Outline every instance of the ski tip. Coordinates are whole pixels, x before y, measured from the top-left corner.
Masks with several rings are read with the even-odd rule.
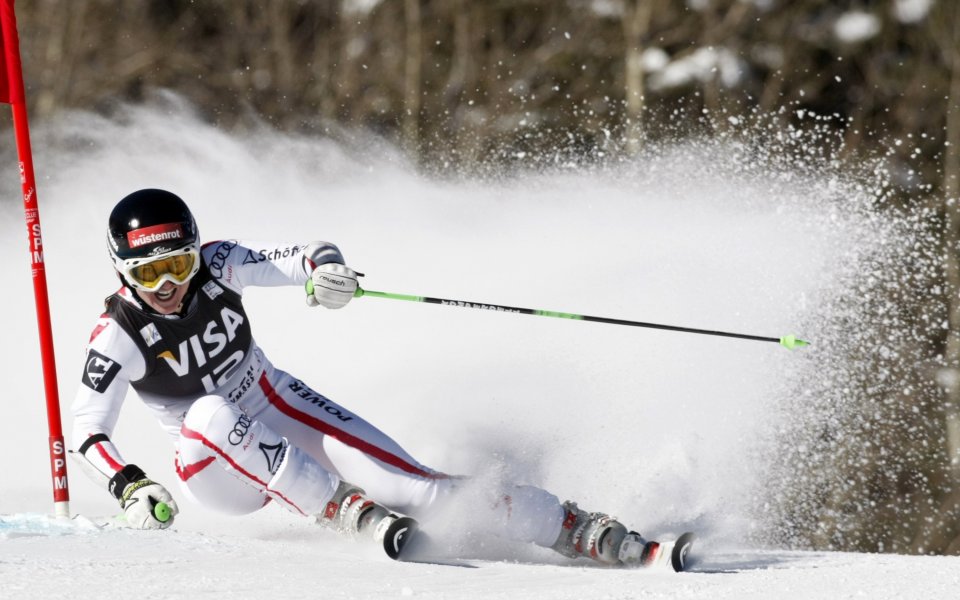
[[[688,554],[691,549],[696,536],[691,532],[686,532],[679,537],[674,544],[671,555],[671,563],[674,571],[679,572],[685,571],[688,565],[687,558]]]
[[[403,560],[402,555],[404,548],[419,529],[419,524],[415,519],[408,517],[401,517],[392,522],[385,533],[383,540],[383,546],[385,551],[390,558],[396,560]]]
[[[787,335],[780,338],[779,341],[780,345],[788,349],[792,349],[809,346],[811,344],[804,340],[798,338],[794,335]]]

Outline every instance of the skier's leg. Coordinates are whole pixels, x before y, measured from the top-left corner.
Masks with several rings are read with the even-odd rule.
[[[305,515],[321,513],[339,485],[339,478],[325,469],[309,456],[260,422],[249,418],[235,406],[219,396],[212,395],[199,398],[190,408],[182,426],[178,446],[178,473],[189,493],[204,504],[226,512],[239,513],[249,512],[265,504],[268,498],[276,500],[293,512]],[[247,484],[247,490],[235,484],[236,480]],[[233,478],[232,483],[224,474]]]
[[[469,509],[469,520],[478,522],[471,527],[511,540],[531,543],[550,548],[560,534],[564,516],[563,508],[556,496],[538,487],[523,485],[511,485],[503,486],[494,494],[475,493],[471,484],[467,484],[455,501]]]
[[[449,489],[452,479],[419,463],[394,440],[364,419],[309,388],[301,381],[280,370],[272,369],[261,378],[259,388],[267,402],[254,416],[288,438],[292,444],[307,452],[327,469],[344,479],[362,486],[377,501],[407,514],[421,514]]]
[[[492,499],[477,493],[462,481],[432,470],[418,462],[394,440],[362,418],[318,393],[283,371],[273,369],[261,378],[260,387],[269,405],[256,415],[343,479],[363,485],[371,497],[391,508],[420,518],[445,506],[462,506],[478,529],[497,536],[548,547],[568,556],[587,556],[603,562],[614,563],[620,559],[620,547],[642,539],[605,514],[580,511],[573,503],[561,504],[557,497],[541,489],[529,486],[504,486]]]
[[[258,509],[274,498],[288,509],[299,514],[317,516],[321,523],[329,524],[347,533],[370,533],[376,536],[386,529],[379,524],[398,518],[386,509],[367,498],[363,490],[342,480],[325,469],[309,455],[290,443],[261,422],[249,418],[237,407],[219,396],[202,397],[192,405],[185,418],[178,445],[177,470],[186,492],[202,504],[229,514],[244,514]]]
[[[519,541],[531,542],[556,551],[571,558],[587,557],[605,564],[644,564],[649,557],[649,551],[657,545],[650,546],[637,532],[631,532],[614,518],[603,513],[589,513],[578,508],[575,502],[560,503],[557,497],[542,489],[530,486],[507,486],[499,498],[492,502],[487,501],[487,510],[470,510],[471,516],[490,519],[486,530],[499,536]],[[473,498],[484,496],[472,493]]]
[[[286,436],[293,444],[305,450],[329,469],[348,481],[361,485],[372,498],[395,510],[421,518],[448,505],[463,506],[477,528],[501,537],[550,547],[558,539],[565,513],[557,497],[536,488],[510,486],[488,498],[461,479],[449,477],[420,464],[394,440],[360,416],[337,404],[281,370],[271,369],[260,381],[259,386],[267,405],[255,416]]]
[[[269,503],[270,498],[261,491],[245,483],[216,464],[215,457],[201,443],[181,438],[175,461],[176,472],[179,477],[181,490],[185,495],[197,503],[218,512],[231,515],[240,515],[252,513]]]

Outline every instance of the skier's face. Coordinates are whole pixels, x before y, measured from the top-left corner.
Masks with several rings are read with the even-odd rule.
[[[189,282],[177,285],[170,281],[166,281],[154,292],[148,292],[141,290],[135,291],[141,300],[157,312],[165,315],[172,314],[178,311],[181,303],[188,290]]]

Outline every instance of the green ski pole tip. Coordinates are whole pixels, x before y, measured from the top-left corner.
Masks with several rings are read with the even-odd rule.
[[[779,344],[788,349],[793,349],[808,346],[809,342],[800,339],[793,335],[788,335],[780,338]]]
[[[159,521],[163,523],[169,521],[172,516],[171,511],[169,505],[163,502],[158,502],[154,507],[153,511],[155,518]]]

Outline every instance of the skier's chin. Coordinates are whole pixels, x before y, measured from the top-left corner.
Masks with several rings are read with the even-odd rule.
[[[164,284],[160,289],[155,292],[143,292],[139,293],[141,299],[153,309],[159,313],[164,314],[172,314],[177,311],[185,294],[188,284],[185,283],[180,285]]]

